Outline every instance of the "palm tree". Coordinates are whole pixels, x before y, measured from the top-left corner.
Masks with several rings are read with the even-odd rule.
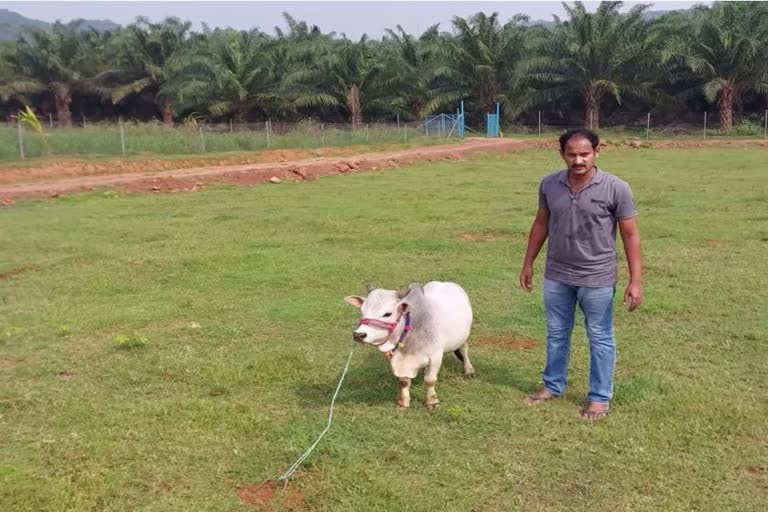
[[[436,73],[445,79],[437,81],[443,84],[442,92],[435,95],[427,110],[432,110],[440,104],[453,103],[459,99],[465,98],[476,104],[482,112],[492,112],[497,101],[514,109],[514,91],[518,90],[519,84],[517,68],[524,58],[525,47],[524,43],[526,30],[524,24],[528,22],[528,17],[518,14],[502,27],[497,12],[489,15],[480,12],[468,18],[453,17],[454,36],[447,39],[438,53],[445,65]]]
[[[15,52],[16,46],[8,44],[3,44],[0,48],[0,102],[7,103],[13,101],[20,104],[27,105],[31,104],[33,96],[41,92],[45,89],[43,84],[37,81],[29,79],[21,74],[16,65]]]
[[[751,90],[760,93],[768,93],[768,8],[760,2],[719,2],[710,7],[697,7],[691,16],[679,14],[667,17],[658,29],[658,36],[665,41],[661,61],[674,69],[684,69],[696,82],[693,87],[685,90],[682,94],[688,96],[702,93],[708,102],[719,102],[720,126],[725,131],[732,130],[734,105],[741,95]]]
[[[257,109],[262,113],[288,108],[285,99],[280,96],[278,89],[280,80],[280,60],[274,53],[275,44],[259,31],[239,32],[228,30],[217,30],[212,33],[205,42],[193,48],[184,56],[179,59],[175,80],[179,82],[176,87],[185,104],[205,104],[209,113],[215,117],[230,114],[236,123],[244,123],[250,110]]]
[[[146,90],[151,91],[161,111],[163,122],[168,125],[172,125],[174,112],[173,103],[178,94],[174,87],[176,83],[173,79],[174,59],[179,58],[188,40],[191,22],[183,22],[176,18],[168,18],[158,24],[151,23],[147,18],[139,17],[135,23],[129,26],[123,41],[123,57],[125,61],[123,69],[119,70],[123,84],[112,90],[112,101],[118,104],[131,94],[140,93]]]
[[[14,67],[17,73],[16,78],[9,81],[3,88],[2,96],[27,95],[38,93],[50,94],[53,98],[58,122],[64,126],[71,126],[72,122],[70,106],[74,92],[101,92],[94,79],[99,63],[97,44],[104,37],[93,31],[80,32],[78,24],[64,25],[56,22],[50,31],[33,31],[22,34],[18,40],[15,53],[12,57]]]
[[[625,95],[646,98],[654,96],[654,75],[651,71],[655,51],[653,39],[649,37],[649,25],[642,16],[650,5],[636,5],[625,16],[618,12],[623,2],[601,2],[595,13],[588,13],[582,2],[575,2],[573,6],[563,3],[569,19],[563,22],[556,16],[554,31],[543,37],[533,45],[531,57],[526,66],[527,82],[531,87],[529,104],[539,104],[557,101],[578,94],[584,103],[584,124],[595,129],[599,128],[601,104],[606,96],[612,97],[619,105]]]
[[[444,74],[444,68],[436,52],[441,40],[437,24],[430,27],[418,38],[406,33],[401,26],[397,25],[397,32],[387,28],[385,37],[379,50],[384,57],[385,68],[382,73],[386,80],[387,87],[382,87],[376,97],[370,101],[370,105],[381,111],[386,111],[404,118],[420,117],[431,112],[442,103],[448,103],[443,99],[432,101],[438,92],[432,88],[433,81]]]
[[[363,35],[359,41],[325,39],[321,44],[315,44],[312,52],[301,52],[303,59],[294,54],[292,71],[285,77],[286,90],[290,90],[293,97],[293,105],[297,108],[315,108],[332,107],[344,112],[349,122],[355,125],[363,124],[363,110],[367,90],[383,85],[377,81],[382,78],[385,66],[367,40],[367,36]]]

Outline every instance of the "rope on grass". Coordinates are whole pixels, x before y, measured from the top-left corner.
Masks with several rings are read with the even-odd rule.
[[[278,480],[286,482],[307,458],[319,443],[323,436],[327,433],[331,426],[332,422],[334,405],[343,381],[348,370],[355,347],[355,345],[353,345],[341,376],[339,380],[331,402],[328,421],[327,425],[315,441],[296,461]]]

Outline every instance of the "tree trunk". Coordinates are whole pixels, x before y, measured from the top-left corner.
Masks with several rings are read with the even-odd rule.
[[[174,126],[173,111],[171,103],[168,100],[163,103],[162,113],[163,119],[163,123],[170,127]]]
[[[584,126],[592,130],[599,130],[600,113],[599,98],[597,94],[592,88],[584,92],[585,112],[585,117]]]
[[[354,126],[362,124],[363,120],[361,107],[359,93],[359,89],[357,85],[353,84],[347,94],[347,104],[349,120]]]
[[[241,106],[236,106],[233,113],[234,121],[232,121],[236,124],[244,124],[247,122],[246,117],[246,111],[245,107]]]
[[[720,95],[720,124],[721,130],[727,132],[731,130],[733,126],[733,107],[735,96],[735,88],[729,85],[722,87]]]
[[[57,115],[57,119],[59,126],[66,127],[72,127],[72,118],[70,108],[70,104],[72,100],[70,92],[68,90],[64,90],[54,95],[54,98]]]

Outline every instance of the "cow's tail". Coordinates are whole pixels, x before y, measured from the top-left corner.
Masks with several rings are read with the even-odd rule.
[[[463,363],[464,362],[464,358],[460,350],[458,349],[454,351],[454,353],[459,360]]]

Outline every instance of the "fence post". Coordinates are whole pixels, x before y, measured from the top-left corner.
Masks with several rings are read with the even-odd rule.
[[[203,128],[201,125],[199,128],[199,136],[200,136],[202,152],[205,153],[206,151],[205,140],[203,134]]]
[[[321,124],[321,147],[324,147],[324,124]]]
[[[53,118],[51,113],[49,113],[49,127],[52,128],[53,128]]]
[[[234,129],[233,131],[233,122],[231,117],[229,121],[230,129],[230,133],[233,133]]]
[[[646,137],[647,141],[649,139],[650,123],[650,111],[647,115],[647,122],[646,133]]]
[[[124,125],[121,117],[119,119],[120,135],[121,139],[121,143],[122,155],[124,156],[126,155],[125,138],[124,129]]]
[[[267,141],[267,147],[269,150],[270,146],[270,126],[269,121],[265,121],[265,129]]]
[[[397,127],[399,131],[400,128],[400,117],[398,112],[397,117]]]
[[[541,137],[542,128],[541,125],[541,112],[539,109],[538,114],[538,136]]]
[[[367,122],[366,125],[365,129],[366,133],[366,143],[369,143],[369,126]]]
[[[404,126],[404,139],[406,143],[408,140],[408,127],[407,122]]]
[[[85,128],[86,128],[87,124],[86,122],[86,118],[83,112],[82,117],[82,127]]]
[[[703,134],[703,138],[706,139],[707,120],[707,113],[705,110],[704,117],[704,125]]]
[[[20,159],[23,160],[25,159],[24,147],[23,138],[23,130],[22,126],[21,119],[17,120],[18,131],[19,147],[19,151]]]

